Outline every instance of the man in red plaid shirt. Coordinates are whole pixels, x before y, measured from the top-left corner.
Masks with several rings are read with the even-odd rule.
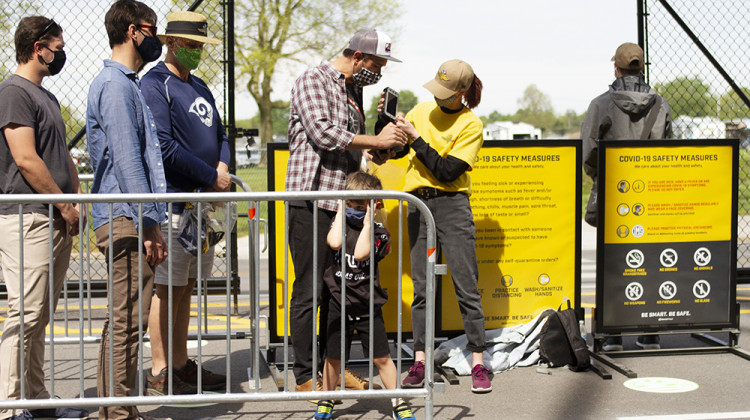
[[[390,55],[391,41],[385,33],[374,30],[364,30],[356,33],[340,57],[307,70],[296,80],[291,92],[288,140],[290,153],[285,186],[287,191],[321,191],[344,190],[346,175],[360,168],[363,155],[379,164],[388,159],[390,152],[380,153],[395,147],[403,147],[407,141],[406,134],[390,122],[377,136],[365,134],[365,117],[361,87],[377,83],[381,76],[381,69],[389,61],[401,62]],[[316,312],[313,306],[313,249],[317,246],[317,290],[319,295],[327,290],[322,281],[329,250],[326,244],[326,237],[337,208],[336,200],[291,201],[289,213],[290,249],[293,262],[295,278],[292,288],[290,316],[291,334],[295,357],[294,370],[298,391],[313,391],[312,380],[314,374],[312,356],[313,336],[313,318]],[[328,296],[323,295],[317,300],[321,307],[320,331],[323,336],[326,323]],[[313,224],[313,208],[317,204],[318,233],[315,244],[311,228]],[[318,363],[324,353],[318,352]]]

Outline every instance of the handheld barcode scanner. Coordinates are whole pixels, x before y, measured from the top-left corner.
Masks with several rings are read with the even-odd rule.
[[[384,96],[384,105],[379,117],[379,123],[384,126],[389,123],[395,123],[397,118],[398,102],[398,92],[388,86],[383,90]],[[403,148],[397,147],[392,150],[399,153]]]

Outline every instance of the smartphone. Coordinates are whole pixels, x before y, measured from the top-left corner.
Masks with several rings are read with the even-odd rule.
[[[383,109],[381,115],[382,119],[388,122],[395,122],[397,117],[398,103],[398,92],[393,89],[389,87],[386,87],[383,92],[384,92],[384,104]]]

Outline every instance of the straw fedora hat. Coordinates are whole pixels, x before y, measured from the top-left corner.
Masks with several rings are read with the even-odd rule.
[[[165,34],[158,34],[160,41],[165,42],[167,37],[178,37],[215,45],[222,43],[218,40],[207,36],[207,20],[205,16],[199,13],[184,11],[177,11],[167,15],[167,24]]]

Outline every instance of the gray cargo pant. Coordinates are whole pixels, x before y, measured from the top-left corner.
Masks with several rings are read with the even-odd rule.
[[[446,193],[429,198],[420,197],[430,210],[435,221],[437,234],[438,251],[442,250],[452,277],[468,343],[466,349],[473,352],[482,352],[486,348],[483,309],[477,285],[478,281],[478,269],[475,244],[475,229],[473,215],[468,196],[463,193]],[[415,351],[425,351],[425,341],[426,251],[426,227],[424,218],[417,209],[411,206],[408,210],[408,227],[414,295],[412,306],[412,326]]]

